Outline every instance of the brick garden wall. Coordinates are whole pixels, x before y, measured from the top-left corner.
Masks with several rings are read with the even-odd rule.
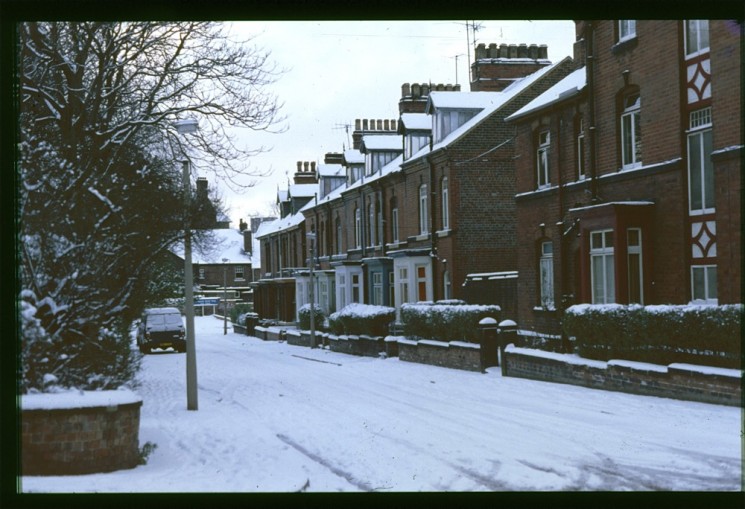
[[[141,401],[109,407],[90,407],[86,408],[23,410],[21,418],[22,428],[21,445],[22,475],[68,475],[107,472],[122,469],[133,468],[139,464],[139,429]]]
[[[727,370],[695,366],[683,364],[673,364],[666,366],[618,361],[605,362],[582,359],[573,356],[557,354],[515,347],[511,345],[504,350],[502,358],[502,374],[508,376],[576,385],[598,389],[732,406],[740,406],[742,402],[741,376],[735,376],[738,370]]]
[[[479,345],[461,342],[444,342],[428,340],[414,341],[402,338],[398,340],[399,360],[472,371],[482,371],[481,354]]]

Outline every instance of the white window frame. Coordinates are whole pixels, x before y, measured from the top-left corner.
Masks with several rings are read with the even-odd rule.
[[[628,296],[629,304],[637,304],[644,305],[644,281],[643,258],[643,240],[641,228],[627,228],[627,266]],[[637,284],[639,289],[639,297],[638,302],[632,299],[632,288],[633,284]],[[638,264],[638,274],[634,274],[631,268]],[[638,240],[635,244],[632,240],[632,235],[635,235]],[[631,262],[633,258],[639,258],[636,263]]]
[[[346,273],[337,273],[337,292],[338,296],[339,310],[343,309],[346,305],[347,301],[347,296]]]
[[[368,246],[371,247],[375,245],[376,238],[375,225],[375,212],[373,204],[369,202],[368,207],[368,230],[369,235],[368,242],[369,242]]]
[[[359,272],[355,272],[350,274],[351,278],[351,302],[362,303],[364,301],[362,293],[363,289],[362,282],[362,274]]]
[[[579,127],[577,137],[577,175],[579,181],[585,180],[586,176],[585,161],[585,137],[584,122],[583,118],[579,118]]]
[[[545,188],[550,186],[550,173],[549,158],[551,138],[549,130],[543,130],[538,133],[538,147],[536,153],[537,185],[537,189]]]
[[[427,184],[422,184],[419,188],[419,235],[425,235],[429,233],[428,210],[428,194]]]
[[[541,306],[546,309],[555,309],[554,284],[554,272],[553,243],[550,241],[541,242],[541,255],[539,261],[539,274],[540,292]]]
[[[358,249],[362,247],[362,238],[361,217],[361,212],[359,207],[355,207],[355,247]]]
[[[637,168],[641,166],[641,146],[640,121],[641,99],[640,94],[633,94],[624,98],[624,109],[620,119],[621,145],[622,169],[628,169]],[[629,100],[636,98],[634,102],[629,105]]]
[[[372,300],[371,304],[376,305],[383,305],[383,275],[382,271],[376,271],[372,273]]]
[[[701,215],[715,212],[714,168],[711,159],[711,151],[713,147],[713,135],[711,127],[711,107],[695,111],[690,113],[690,123],[691,129],[687,136],[687,148],[689,211],[689,215]],[[692,153],[692,142],[694,138],[698,140],[698,153]],[[698,190],[694,189],[693,182],[699,182]],[[694,200],[702,205],[694,207]],[[707,142],[709,151],[707,157]]]
[[[409,302],[410,297],[409,294],[409,288],[408,267],[404,266],[405,267],[398,267],[396,273],[397,280],[398,294],[399,299],[397,308],[403,304]]]
[[[203,267],[199,267],[198,271],[199,277],[199,279],[205,279],[205,270]]]
[[[393,207],[391,211],[391,234],[393,243],[399,243],[399,212],[397,207]]]
[[[706,265],[695,265],[691,266],[691,303],[718,304],[717,270],[717,266],[712,264]],[[703,277],[703,288],[700,288],[696,280],[696,273],[700,273]],[[702,297],[697,296],[702,295]]]
[[[238,280],[240,281],[245,280],[245,267],[242,265],[238,265],[234,267],[234,280]]]
[[[607,304],[616,302],[615,289],[615,264],[613,230],[609,229],[607,230],[598,230],[590,232],[590,264],[592,304]],[[596,270],[596,261],[600,262],[600,271]],[[596,239],[600,239],[600,243],[595,243]]]
[[[688,58],[709,52],[710,50],[710,41],[709,20],[684,20],[685,28],[684,32],[685,36],[685,48],[686,58]]]
[[[636,37],[636,20],[618,20],[618,38],[619,42],[621,42],[632,39]]]
[[[414,268],[414,272],[416,283],[416,293],[417,301],[427,301],[429,294],[428,287],[428,283],[427,264],[416,264]],[[422,296],[422,284],[424,291]]]
[[[448,177],[443,177],[441,185],[442,203],[442,230],[449,230],[450,226],[449,221],[449,182]]]

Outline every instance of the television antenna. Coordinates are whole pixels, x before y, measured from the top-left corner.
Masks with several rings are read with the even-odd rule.
[[[352,128],[352,124],[350,123],[338,123],[332,128],[335,130],[339,130],[344,129],[347,135],[347,139],[348,147],[351,147],[351,140],[349,136],[350,130]]]

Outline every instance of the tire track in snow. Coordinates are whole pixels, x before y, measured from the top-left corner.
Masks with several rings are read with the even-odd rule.
[[[337,476],[341,477],[354,486],[363,491],[373,491],[373,488],[367,484],[356,479],[350,474],[332,465],[327,461],[319,456],[309,451],[302,446],[283,434],[278,434],[275,436],[288,445],[289,445],[307,457],[325,467]]]

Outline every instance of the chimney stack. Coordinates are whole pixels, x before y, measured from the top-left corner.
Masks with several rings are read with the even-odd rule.
[[[252,247],[252,230],[247,228],[242,230],[243,236],[243,248],[244,252],[251,253],[253,248]]]
[[[517,80],[529,75],[550,64],[547,58],[547,45],[509,44],[503,43],[498,45],[494,43],[489,44],[479,43],[475,48],[476,59],[471,66],[471,80],[470,87],[471,91],[501,91]]]

